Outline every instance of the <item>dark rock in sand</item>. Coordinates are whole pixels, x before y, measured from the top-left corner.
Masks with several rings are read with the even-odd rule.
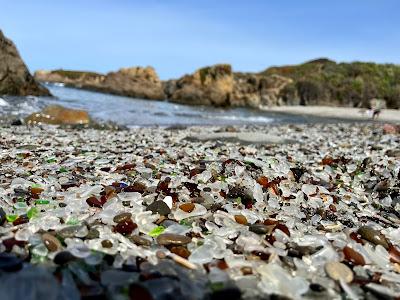
[[[0,226],[4,224],[6,220],[6,214],[3,208],[0,207]]]
[[[387,240],[384,235],[380,233],[380,232],[368,226],[361,226],[358,230],[358,232],[361,236],[364,239],[376,245],[381,245],[386,249],[390,248]]]
[[[165,202],[161,201],[155,201],[149,205],[146,210],[151,211],[155,214],[156,213],[160,214],[160,215],[164,216],[168,215],[171,211],[171,210]]]

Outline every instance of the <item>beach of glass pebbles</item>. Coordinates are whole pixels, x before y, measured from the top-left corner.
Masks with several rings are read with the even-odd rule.
[[[7,299],[203,299],[400,299],[400,134],[394,130],[388,130],[381,124],[347,124],[282,125],[223,127],[141,128],[126,130],[71,129],[52,126],[2,126],[0,141],[0,293]]]

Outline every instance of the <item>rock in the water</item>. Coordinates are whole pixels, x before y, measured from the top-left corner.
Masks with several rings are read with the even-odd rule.
[[[45,108],[40,112],[32,114],[25,119],[26,124],[35,124],[42,123],[58,125],[63,125],[88,124],[90,121],[89,115],[86,111],[66,108],[59,105],[50,105]]]
[[[29,72],[26,66],[20,56],[16,47],[11,40],[7,39],[0,29],[0,95],[12,95],[25,96],[29,95],[44,96],[50,96],[50,92],[45,88],[36,82],[32,75]]]
[[[158,236],[157,239],[158,244],[163,245],[185,245],[191,242],[191,238],[183,235],[173,234],[165,233]]]
[[[201,68],[193,74],[185,76],[177,80],[169,81],[165,83],[165,90],[168,97],[174,101],[185,103],[205,105],[226,106],[230,104],[230,94],[232,93],[234,80],[231,66],[222,64],[213,66]]]
[[[155,201],[149,205],[146,210],[151,211],[155,214],[156,213],[160,214],[160,215],[164,216],[168,215],[171,211],[171,210],[168,206],[164,201]]]
[[[35,72],[35,78],[40,81],[51,82],[61,82],[67,85],[86,89],[139,98],[161,100],[165,98],[165,96],[161,82],[155,70],[151,67],[133,67],[129,68],[123,68],[115,72],[111,72],[105,75],[93,72],[71,71],[65,70],[43,71],[43,70]]]

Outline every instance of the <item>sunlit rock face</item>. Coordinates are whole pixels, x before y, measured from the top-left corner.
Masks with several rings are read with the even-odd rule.
[[[40,81],[45,82],[59,82],[70,86],[113,94],[121,95],[138,98],[157,100],[161,100],[165,98],[162,84],[154,68],[150,67],[133,67],[129,68],[123,68],[115,72],[110,72],[105,75],[93,72],[61,70],[48,71],[42,70],[35,72],[35,78]]]
[[[27,95],[44,96],[50,95],[49,91],[36,82],[32,75],[29,72],[25,64],[21,58],[16,47],[12,41],[5,37],[0,29],[0,95],[4,95],[27,96]]]
[[[82,110],[69,109],[58,105],[50,105],[42,110],[41,112],[35,113],[32,114],[25,119],[26,124],[38,124],[43,123],[47,124],[62,125],[66,124],[70,125],[79,124],[88,124],[90,121],[89,115],[86,111]]]

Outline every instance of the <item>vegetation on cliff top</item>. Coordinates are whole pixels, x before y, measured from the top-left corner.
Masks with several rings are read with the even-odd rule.
[[[60,76],[71,79],[78,79],[84,77],[87,79],[100,77],[104,75],[95,72],[83,71],[74,71],[70,70],[56,69],[58,70],[51,71],[51,73],[60,75]]]
[[[260,73],[266,75],[277,74],[291,78],[295,81],[288,85],[283,91],[281,95],[290,102],[290,98],[298,100],[300,104],[305,105],[321,104],[321,100],[327,104],[360,107],[369,107],[370,100],[374,98],[378,98],[386,100],[388,108],[400,108],[400,66],[392,64],[380,64],[363,62],[343,63],[339,63],[326,59],[318,59],[298,65],[277,67],[272,67]]]

